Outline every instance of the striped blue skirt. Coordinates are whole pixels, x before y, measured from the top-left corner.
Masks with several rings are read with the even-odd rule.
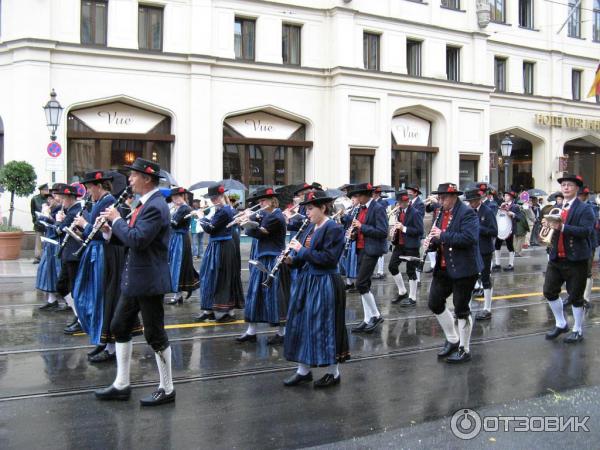
[[[357,274],[358,260],[356,249],[356,241],[352,241],[349,248],[347,253],[341,257],[339,265],[341,266],[341,271],[347,278],[352,279],[357,278]]]
[[[250,274],[248,285],[248,289],[245,304],[245,322],[268,323],[276,327],[286,320],[287,312],[287,307],[289,299],[290,282],[288,266],[282,263],[276,277],[269,288],[265,288],[262,284],[269,275],[255,268]],[[271,271],[277,259],[276,256],[264,255],[257,260],[263,264],[267,270]]]
[[[187,230],[181,232],[172,230],[169,243],[169,263],[171,279],[171,292],[190,292],[199,288],[199,283],[198,274],[193,266],[193,262],[191,250],[191,242]]]
[[[87,247],[82,256],[80,261],[79,268],[75,282],[73,292],[74,303],[82,328],[88,335],[92,344],[98,345],[102,334],[104,301],[104,279],[105,265],[104,242],[97,240],[93,240]]]
[[[36,276],[36,282],[35,287],[41,291],[53,293],[57,291],[57,283],[61,268],[61,260],[57,256],[57,254],[59,247],[46,242],[44,242],[42,253]]]

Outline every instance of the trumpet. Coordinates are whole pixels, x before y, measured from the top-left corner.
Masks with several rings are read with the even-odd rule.
[[[185,215],[183,219],[186,220],[191,218],[192,217],[197,215],[197,211],[199,210],[195,210],[189,213],[190,214]],[[204,209],[204,210],[205,215],[207,210],[208,211],[211,209],[216,207],[216,205],[212,205]]]
[[[427,258],[427,254],[430,247],[433,236],[431,231],[424,240],[421,250],[422,254],[417,270],[422,273]],[[433,222],[432,229],[439,226],[439,222],[442,216],[442,208],[439,208],[437,215]]]
[[[260,208],[256,211],[255,208],[261,206],[258,204],[252,207],[240,212],[235,215],[233,220],[227,224],[226,228],[230,228],[237,225],[243,226],[249,222],[251,222],[250,217],[258,215],[261,212],[269,208],[268,207]],[[247,214],[251,212],[253,214]]]
[[[337,211],[330,217],[332,220],[339,221],[340,217],[343,215],[348,213],[352,210],[353,206],[347,207],[349,208],[345,208],[342,206],[340,207],[339,207]]]
[[[562,223],[561,212],[561,208],[554,208],[547,213],[544,217],[541,228],[539,232],[539,240],[542,245],[548,246],[548,247],[552,245],[552,241],[554,234],[555,229],[551,227],[546,224],[548,222],[555,222]]]

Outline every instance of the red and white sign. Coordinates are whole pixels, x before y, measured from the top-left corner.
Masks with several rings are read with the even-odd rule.
[[[47,152],[50,157],[55,158],[59,157],[62,153],[62,149],[59,143],[54,141],[48,144],[47,148]]]

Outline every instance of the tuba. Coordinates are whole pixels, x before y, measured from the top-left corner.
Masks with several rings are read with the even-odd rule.
[[[554,229],[546,225],[542,225],[539,234],[539,242],[543,245],[547,246],[551,246],[554,233]],[[561,213],[561,208],[553,208],[548,214],[543,217],[548,222],[552,221],[557,222],[562,222]]]

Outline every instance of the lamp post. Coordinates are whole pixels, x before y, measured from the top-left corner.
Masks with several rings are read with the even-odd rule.
[[[45,113],[47,126],[51,134],[50,138],[53,141],[55,141],[57,137],[55,132],[60,124],[63,108],[60,104],[56,99],[56,93],[53,88],[50,94],[50,99],[43,108]]]
[[[509,159],[511,155],[513,144],[510,138],[508,133],[506,133],[500,144],[500,148],[504,161],[504,183],[505,191],[510,190],[508,185],[509,181],[508,173]]]

